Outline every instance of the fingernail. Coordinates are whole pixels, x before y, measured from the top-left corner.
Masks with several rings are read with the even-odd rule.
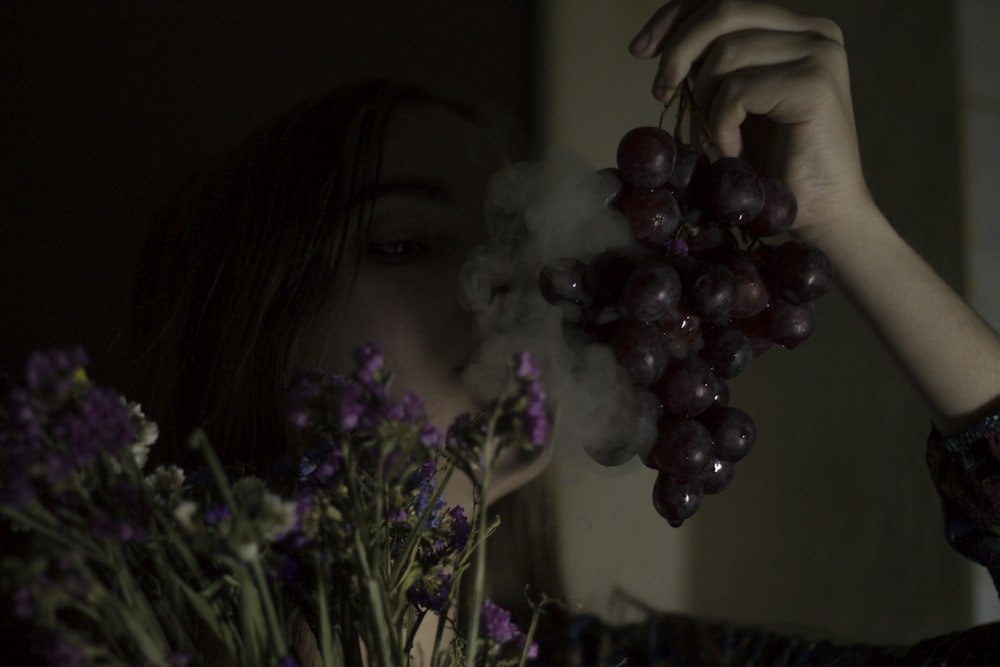
[[[666,82],[664,77],[662,74],[658,74],[654,79],[653,88],[653,96],[659,99],[662,98],[665,92],[666,86]]]
[[[649,37],[647,33],[643,32],[634,38],[629,48],[634,52],[644,51],[647,45],[649,41]]]

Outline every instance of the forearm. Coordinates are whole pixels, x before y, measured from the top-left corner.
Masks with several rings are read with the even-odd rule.
[[[825,225],[822,232],[800,232],[802,239],[819,246],[833,261],[838,284],[854,302],[884,342],[926,401],[933,423],[945,436],[962,430],[1000,403],[1000,337],[895,231],[874,204],[860,208],[849,224]]]

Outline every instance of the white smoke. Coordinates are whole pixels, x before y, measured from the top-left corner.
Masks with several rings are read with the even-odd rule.
[[[494,397],[504,388],[507,360],[516,352],[529,351],[541,365],[542,378],[555,410],[555,446],[581,449],[603,465],[620,465],[653,445],[657,424],[641,421],[638,405],[650,396],[631,387],[607,346],[597,344],[563,325],[563,310],[544,301],[537,282],[541,268],[557,259],[571,257],[586,261],[603,250],[630,246],[634,243],[624,218],[604,205],[607,184],[593,178],[595,169],[577,156],[564,152],[540,162],[515,164],[495,175],[486,193],[486,216],[493,244],[477,249],[462,269],[458,295],[464,306],[476,316],[482,342],[463,377],[481,401]]]

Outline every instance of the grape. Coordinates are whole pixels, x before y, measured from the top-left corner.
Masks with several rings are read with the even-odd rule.
[[[705,494],[717,494],[730,486],[737,462],[746,457],[756,442],[756,425],[747,413],[730,405],[729,381],[744,374],[754,360],[777,344],[792,350],[815,333],[817,299],[832,288],[833,273],[829,259],[819,249],[801,241],[763,242],[791,229],[797,216],[797,198],[782,181],[757,173],[747,161],[731,157],[710,160],[697,123],[691,123],[686,142],[657,127],[638,127],[625,134],[618,145],[617,166],[598,170],[580,183],[581,196],[596,208],[617,210],[628,224],[635,245],[596,253],[584,260],[565,258],[544,267],[538,282],[544,298],[564,309],[563,328],[567,343],[583,347],[596,341],[610,347],[621,373],[635,392],[634,405],[618,415],[633,435],[627,441],[587,451],[600,463],[619,466],[634,455],[658,473],[653,490],[654,508],[676,527],[698,510]]]
[[[705,411],[714,401],[716,394],[716,379],[710,368],[703,360],[693,357],[669,367],[655,386],[654,391],[660,399],[665,413],[677,417],[694,417]]]
[[[736,281],[732,273],[722,265],[714,262],[697,262],[682,272],[685,301],[689,309],[704,321],[715,323],[724,323],[728,321],[731,308],[736,298]]]
[[[713,451],[713,443],[708,429],[696,419],[668,419],[660,421],[658,438],[652,452],[652,459],[658,469],[673,476],[686,478],[698,474],[708,463]]]
[[[733,320],[732,324],[747,336],[751,344],[753,358],[756,359],[773,347],[774,341],[770,336],[769,311],[765,309],[756,315],[749,318]]]
[[[760,256],[745,250],[737,249],[726,257],[722,262],[733,274],[736,281],[736,295],[730,313],[731,317],[738,319],[751,317],[762,311],[768,304],[770,297],[762,271],[763,260]]]
[[[634,383],[643,386],[650,386],[659,379],[667,366],[668,352],[666,340],[663,334],[656,326],[638,320],[626,318],[612,324],[608,340],[618,362],[628,373]]]
[[[714,372],[722,378],[727,379],[735,378],[742,374],[748,369],[753,357],[752,345],[748,337],[736,328],[728,327],[717,327],[704,332],[704,346],[700,354],[709,364]]]
[[[619,251],[606,251],[597,255],[587,264],[583,279],[584,288],[591,294],[596,304],[600,306],[608,305],[617,301],[634,268],[634,262],[628,255]]]
[[[680,236],[688,246],[688,255],[703,259],[711,259],[737,249],[738,242],[728,226],[709,219],[704,219],[695,224],[686,227]]]
[[[705,151],[695,144],[681,143],[676,145],[676,154],[675,165],[667,182],[668,187],[678,196],[687,194],[692,185],[692,181],[697,171],[705,171],[709,164],[709,159]],[[695,179],[694,188],[697,184]]]
[[[680,210],[677,202],[672,193],[666,187],[655,189],[629,188],[623,194],[617,206],[628,222],[633,237],[644,246],[662,251],[670,242],[680,222]]]
[[[768,332],[770,337],[776,343],[788,349],[793,349],[812,336],[816,328],[817,320],[815,303],[793,304],[779,299],[773,300],[767,311],[768,315]]]
[[[759,215],[750,221],[747,225],[751,232],[761,237],[773,236],[786,231],[791,228],[797,215],[797,201],[790,189],[781,181],[772,177],[762,176],[761,179],[764,191],[764,206]]]
[[[829,259],[821,250],[810,244],[800,241],[788,241],[771,249],[767,257],[777,297],[794,304],[801,304],[815,299],[829,291],[833,281],[833,270]]]
[[[646,322],[651,322],[665,318],[679,302],[681,293],[681,280],[676,270],[668,263],[661,261],[651,261],[634,269],[624,286],[620,299],[620,308],[627,315]]]
[[[665,316],[657,320],[656,324],[662,330],[669,340],[685,343],[691,342],[700,330],[700,318],[684,308],[679,304]]]
[[[584,303],[587,299],[583,280],[586,267],[582,261],[574,258],[562,258],[544,267],[540,272],[539,281],[540,290],[546,301],[553,304],[563,301],[578,303]]]
[[[674,478],[662,472],[657,477],[653,487],[653,505],[657,512],[666,519],[671,526],[678,527],[695,513],[700,506],[703,498],[703,492],[700,478],[696,477],[686,480]]]
[[[764,187],[758,175],[751,165],[740,158],[730,157],[723,157],[711,164],[707,169],[700,187],[701,198],[704,209],[715,219],[728,224],[744,224],[758,216],[764,207]]]
[[[731,482],[734,475],[735,466],[732,462],[722,460],[717,457],[712,457],[701,474],[702,486],[704,494],[716,494],[726,489]]]
[[[594,172],[580,182],[578,188],[584,195],[606,208],[615,208],[623,190],[624,184],[619,170],[613,167],[607,167]]]
[[[735,463],[741,460],[750,452],[756,441],[756,426],[750,416],[742,410],[731,406],[714,407],[699,418],[710,434],[713,444],[713,454],[721,460]]]
[[[714,375],[715,382],[712,391],[713,399],[709,409],[719,406],[728,406],[730,398],[730,392],[727,382],[722,378],[717,375]]]
[[[623,180],[639,189],[655,189],[667,183],[675,164],[677,149],[672,135],[663,129],[656,127],[639,127],[627,132],[621,140],[617,150],[617,165]]]

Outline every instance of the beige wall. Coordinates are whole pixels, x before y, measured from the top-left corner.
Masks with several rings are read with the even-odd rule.
[[[930,422],[901,373],[841,294],[833,293],[820,302],[820,327],[814,339],[794,352],[775,350],[755,363],[748,374],[733,383],[733,404],[744,408],[758,421],[758,447],[738,468],[733,487],[708,500],[696,516],[677,531],[656,516],[650,501],[652,472],[640,466],[606,472],[575,453],[560,453],[567,568],[572,592],[613,618],[628,615],[624,606],[613,601],[609,579],[650,604],[710,616],[765,623],[852,641],[896,642],[961,628],[970,621],[969,568],[943,541],[941,514],[922,459]],[[856,111],[866,171],[874,195],[902,234],[953,283],[961,274],[961,202],[958,185],[955,61],[951,6],[946,2],[896,3],[888,0],[788,1],[790,7],[835,18],[845,31],[852,67]],[[627,43],[658,3],[647,0],[548,0],[540,53],[548,59],[542,84],[548,145],[576,148],[596,166],[611,166],[619,137],[632,126],[656,123],[660,107],[648,94],[653,72],[651,63],[635,62],[626,52]]]

